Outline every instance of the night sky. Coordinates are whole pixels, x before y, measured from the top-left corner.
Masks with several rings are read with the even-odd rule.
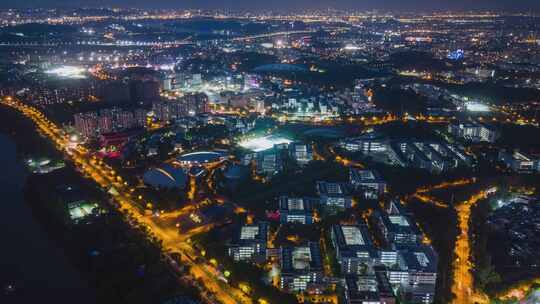
[[[456,10],[485,9],[532,11],[540,11],[540,0],[272,0],[268,1],[256,0],[135,0],[30,0],[16,1],[0,0],[0,7],[6,8],[11,7],[73,7],[88,6],[93,7],[108,6],[152,8],[219,8],[242,9],[293,9],[297,10],[315,8],[349,8],[418,11],[451,9]]]

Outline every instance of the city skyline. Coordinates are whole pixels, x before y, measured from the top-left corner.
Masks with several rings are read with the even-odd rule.
[[[434,1],[422,0],[407,1],[389,0],[378,1],[370,0],[361,1],[345,0],[294,0],[290,1],[280,0],[268,2],[240,0],[227,0],[223,1],[209,0],[196,1],[192,0],[183,1],[169,0],[159,0],[150,2],[143,0],[76,0],[72,1],[60,0],[32,0],[16,3],[3,0],[0,3],[1,8],[46,8],[107,7],[139,8],[150,9],[162,8],[185,9],[213,9],[236,10],[249,10],[262,11],[270,9],[278,11],[285,10],[301,11],[319,9],[341,9],[378,10],[412,12],[427,12],[437,10],[442,11],[446,10],[450,11],[485,10],[536,12],[540,9],[540,2],[533,0],[522,0],[518,1],[502,0],[482,0],[473,2],[465,0],[438,0]]]

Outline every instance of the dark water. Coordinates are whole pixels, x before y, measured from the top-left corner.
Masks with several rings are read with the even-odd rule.
[[[32,216],[31,208],[23,201],[22,189],[27,174],[22,164],[17,162],[15,144],[5,134],[0,134],[0,289],[0,304],[26,303],[94,303],[94,297],[91,290],[86,284],[79,274],[68,262],[62,250],[53,243]],[[8,285],[13,285],[16,289],[8,291]]]

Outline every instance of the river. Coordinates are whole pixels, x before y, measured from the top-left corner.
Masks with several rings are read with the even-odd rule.
[[[86,283],[78,272],[68,261],[63,251],[54,244],[33,217],[31,208],[24,202],[22,191],[27,175],[24,165],[17,160],[16,147],[13,141],[6,135],[0,133],[0,234],[1,238],[0,255],[0,303],[4,304],[47,303],[95,303],[93,291]]]

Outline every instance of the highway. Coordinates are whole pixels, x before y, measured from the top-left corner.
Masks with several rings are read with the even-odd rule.
[[[214,298],[204,294],[203,298],[210,303],[225,303],[250,304],[255,302],[239,289],[231,286],[224,282],[220,272],[212,266],[203,262],[195,262],[198,254],[188,241],[189,237],[202,229],[180,235],[176,227],[165,227],[159,221],[159,217],[141,214],[138,204],[131,197],[130,186],[108,166],[92,157],[83,147],[77,146],[70,142],[67,134],[44,116],[41,112],[10,97],[4,97],[0,103],[17,110],[36,124],[38,132],[47,138],[74,163],[77,168],[87,176],[91,178],[106,191],[112,192],[112,197],[116,203],[115,206],[122,212],[130,216],[126,216],[127,222],[135,228],[141,226],[148,227],[149,237],[154,237],[162,241],[165,255],[171,259],[169,254],[173,252],[181,252],[181,260],[183,264],[190,266],[190,274],[201,281],[207,291],[214,293]],[[109,191],[112,187],[116,191]]]

